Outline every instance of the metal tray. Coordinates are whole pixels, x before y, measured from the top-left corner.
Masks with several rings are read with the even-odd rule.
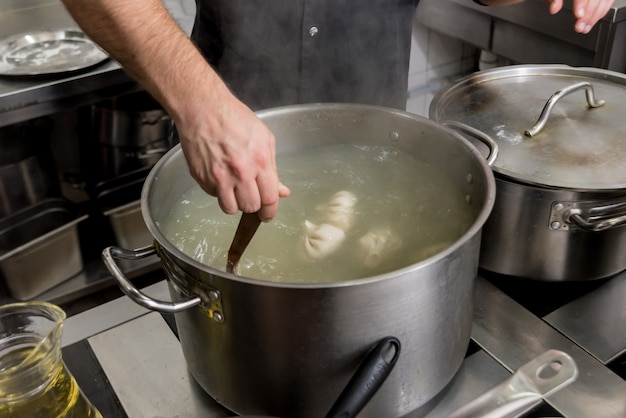
[[[104,182],[96,187],[96,202],[104,216],[108,217],[116,239],[117,245],[127,249],[135,249],[151,245],[154,240],[145,223],[141,211],[141,193],[144,181],[149,170],[144,168],[133,172],[127,173],[110,181]]]
[[[118,245],[123,248],[128,249],[136,249],[148,246],[152,244],[154,239],[148,230],[143,219],[141,211],[140,200],[126,204],[114,209],[104,212],[105,216],[109,217]]]
[[[29,76],[70,72],[91,67],[108,59],[108,55],[79,29],[44,30],[19,34],[0,40],[0,75],[17,76]]]
[[[79,273],[84,268],[77,229],[78,223],[86,219],[88,215],[78,216],[72,212],[67,203],[62,199],[50,199],[0,221],[0,275],[13,298],[20,300],[29,300]]]

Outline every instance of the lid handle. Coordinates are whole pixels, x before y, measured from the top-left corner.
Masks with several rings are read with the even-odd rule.
[[[553,108],[558,100],[571,93],[578,90],[585,89],[588,107],[593,108],[599,107],[605,104],[605,100],[596,100],[595,97],[593,87],[590,82],[585,81],[571,85],[556,92],[548,99],[537,121],[533,127],[524,131],[525,136],[532,137],[541,131],[547,122]]]

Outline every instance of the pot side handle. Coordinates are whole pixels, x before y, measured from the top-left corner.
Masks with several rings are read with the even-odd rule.
[[[102,256],[105,265],[116,281],[121,290],[132,300],[139,305],[151,310],[163,313],[177,313],[198,305],[202,302],[201,298],[197,296],[188,298],[174,302],[161,301],[154,299],[137,289],[125,276],[118,265],[116,264],[115,259],[135,260],[145,258],[157,253],[154,246],[150,246],[133,250],[128,250],[113,246],[103,249]]]
[[[626,215],[621,216],[606,220],[594,221],[587,221],[582,217],[580,212],[576,212],[572,210],[567,215],[568,220],[572,223],[576,225],[580,228],[587,231],[597,232],[621,226],[626,224]]]
[[[550,228],[554,230],[567,229],[570,225],[574,225],[582,230],[592,232],[598,232],[626,225],[626,202],[622,196],[616,199],[601,201],[591,201],[569,202],[559,201],[552,204],[550,216]]]
[[[441,122],[442,125],[450,127],[456,130],[469,135],[475,138],[487,146],[489,150],[489,153],[486,159],[489,166],[492,166],[498,156],[499,150],[498,146],[495,140],[485,133],[481,131],[462,122],[449,120]]]
[[[513,418],[519,416],[540,403],[543,398],[552,394],[576,380],[578,373],[578,369],[573,359],[567,354],[558,350],[549,350],[521,367],[508,379],[451,414],[447,418],[477,418],[484,417]]]
[[[547,122],[553,108],[560,99],[573,92],[578,90],[585,89],[586,97],[589,109],[603,106],[606,102],[603,100],[596,100],[592,84],[586,81],[571,85],[556,92],[550,97],[544,106],[537,121],[533,127],[524,131],[525,136],[532,137],[541,131]]]

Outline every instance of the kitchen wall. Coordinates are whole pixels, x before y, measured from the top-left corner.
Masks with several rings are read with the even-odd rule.
[[[428,107],[435,93],[453,80],[476,70],[478,65],[479,51],[472,47],[458,40],[432,31],[419,23],[416,16],[413,27],[411,54],[409,72],[409,92],[407,104],[407,111],[428,117]]]

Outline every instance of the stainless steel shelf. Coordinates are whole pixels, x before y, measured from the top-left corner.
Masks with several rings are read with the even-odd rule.
[[[83,71],[51,76],[23,77],[0,77],[0,127],[94,103],[98,101],[140,90],[140,86],[127,75],[117,62],[109,60],[101,64]],[[6,0],[0,7],[0,38],[43,28],[54,30],[78,26],[59,0],[30,0],[24,3],[17,0]],[[193,24],[193,11],[181,6],[185,0],[163,0],[164,4],[182,29],[189,34]]]

